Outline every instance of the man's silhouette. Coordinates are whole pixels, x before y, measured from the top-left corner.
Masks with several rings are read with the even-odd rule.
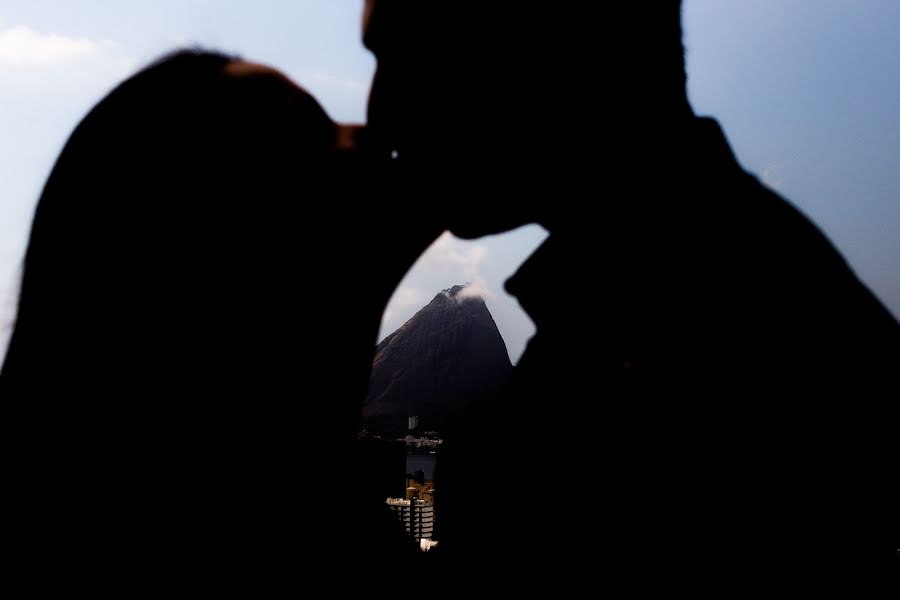
[[[890,381],[900,365],[900,328],[818,229],[799,212],[740,168],[715,121],[694,116],[686,98],[679,1],[563,9],[519,5],[515,8],[376,0],[368,3],[369,43],[380,60],[371,106],[377,108],[372,121],[413,180],[425,181],[460,200],[453,229],[471,236],[536,218],[552,235],[507,284],[539,328],[502,399],[478,408],[450,437],[441,470],[441,555],[450,571],[477,570],[510,585],[533,583],[627,585],[633,593],[681,590],[705,591],[770,590],[775,584],[801,590],[884,584],[895,565],[891,428],[898,419]],[[502,476],[503,488],[516,490],[494,507],[487,492],[498,484],[498,474],[480,469],[484,453],[497,446],[515,448]],[[478,211],[466,212],[473,193],[486,193]],[[508,541],[503,557],[496,557],[492,538]]]

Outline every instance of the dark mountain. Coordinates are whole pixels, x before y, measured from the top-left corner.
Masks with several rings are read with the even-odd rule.
[[[419,430],[442,430],[450,419],[470,403],[494,393],[507,380],[512,368],[504,342],[483,299],[463,293],[464,286],[456,285],[437,294],[433,300],[377,346],[369,392],[363,412],[367,426],[377,431],[396,433],[405,432],[408,415],[419,416]]]

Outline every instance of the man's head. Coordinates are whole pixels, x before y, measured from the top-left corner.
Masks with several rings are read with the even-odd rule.
[[[457,225],[454,231],[462,236],[493,232],[532,220],[545,221],[546,206],[530,206],[517,184],[531,186],[549,169],[558,176],[572,166],[571,157],[593,152],[601,146],[615,148],[628,136],[639,135],[637,124],[652,128],[655,123],[690,114],[685,95],[685,83],[679,0],[630,3],[619,6],[591,3],[565,8],[543,4],[476,2],[433,3],[414,0],[367,0],[364,16],[364,42],[379,61],[370,99],[369,125],[382,153],[396,153],[401,161],[422,159],[436,184],[472,188],[473,173],[485,181],[503,182],[478,208],[483,226],[469,220]]]

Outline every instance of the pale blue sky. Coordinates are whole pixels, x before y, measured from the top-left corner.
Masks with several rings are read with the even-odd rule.
[[[864,280],[895,314],[900,315],[900,40],[900,3],[895,0],[685,0],[685,22],[690,96],[696,111],[719,118],[742,164],[785,195],[823,228]],[[77,0],[0,0],[0,353],[6,344],[20,262],[34,204],[59,150],[78,120],[118,81],[168,49],[193,43],[233,52],[279,67],[312,92],[337,121],[362,121],[374,61],[359,43],[360,0]],[[387,315],[383,333],[390,332],[443,287],[473,280],[488,288],[488,302],[515,360],[532,330],[511,299],[502,294],[502,282],[546,234],[534,226],[506,235],[466,243],[443,238],[406,278]]]
[[[824,230],[857,272],[890,309],[900,318],[900,3],[896,0],[685,0],[685,21],[690,97],[696,112],[713,115],[720,121],[741,163],[792,201]]]

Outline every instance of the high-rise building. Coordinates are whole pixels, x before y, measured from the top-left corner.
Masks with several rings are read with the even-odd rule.
[[[407,532],[417,541],[432,538],[434,526],[434,505],[432,501],[428,501],[416,499],[407,500],[398,498],[387,498],[386,503],[402,522]]]

